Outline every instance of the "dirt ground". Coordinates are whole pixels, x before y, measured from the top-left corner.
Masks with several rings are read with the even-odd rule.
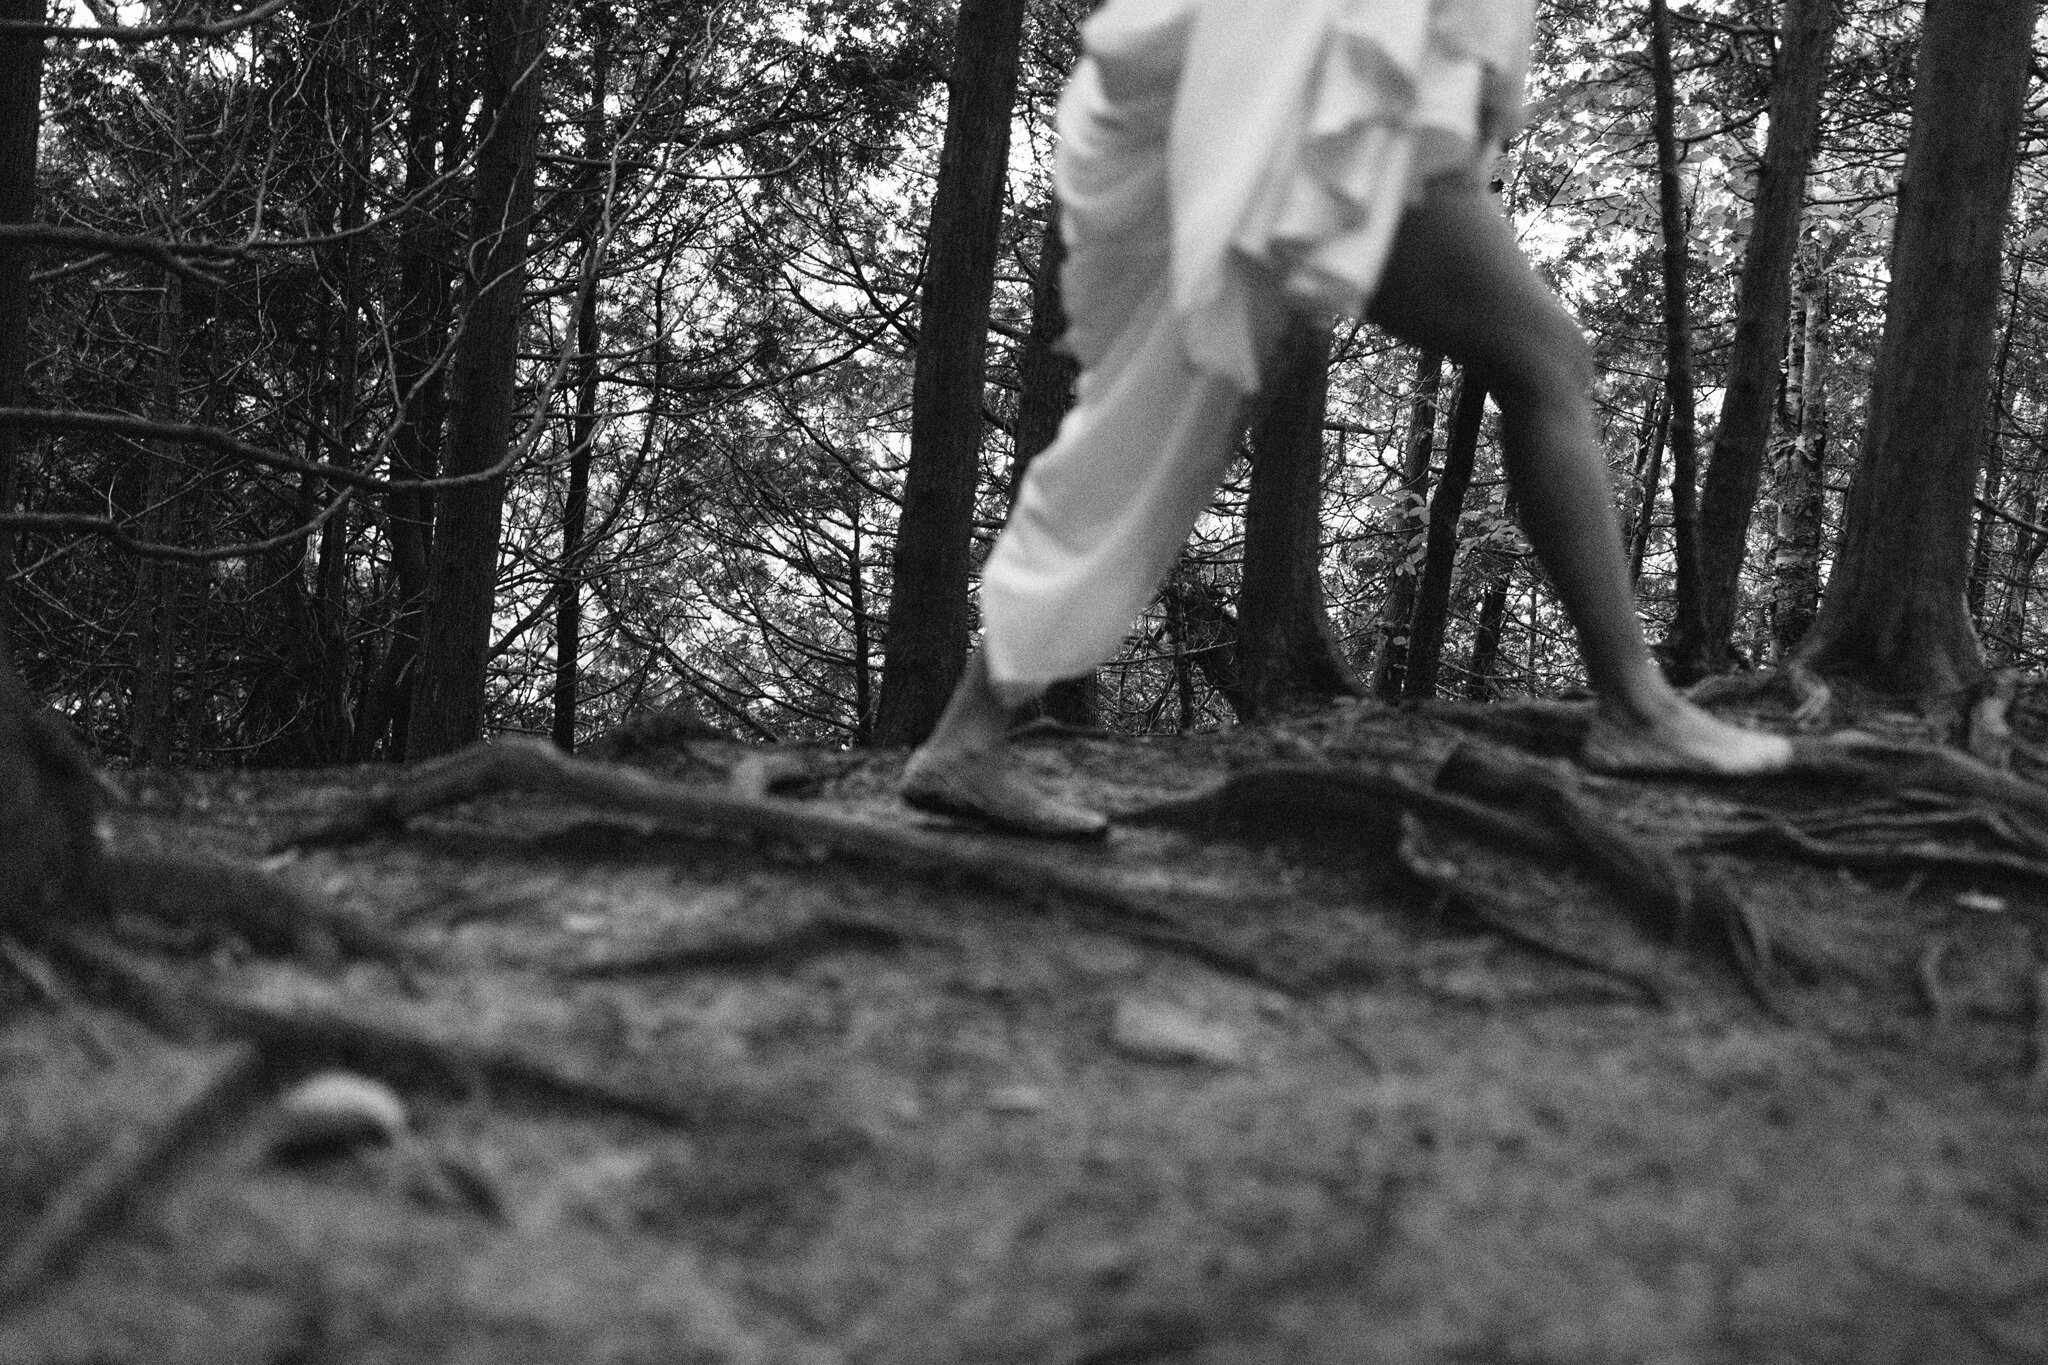
[[[278,874],[428,953],[423,967],[266,950],[154,920],[126,925],[128,944],[174,978],[271,1011],[358,1020],[590,1080],[592,1099],[478,1065],[465,1080],[383,1068],[406,1108],[408,1136],[309,1154],[280,1151],[273,1094],[197,1126],[0,1317],[0,1361],[12,1362],[874,1362],[1289,1362],[1854,1362],[1858,1364],[2048,1360],[2048,887],[2008,818],[1801,785],[1577,780],[1605,821],[1733,889],[1780,955],[1769,996],[1698,944],[1661,942],[1563,848],[1544,859],[1444,824],[1403,864],[1394,825],[1286,800],[1207,821],[1141,813],[1260,765],[1432,769],[1460,744],[1515,741],[1517,712],[1350,706],[1274,727],[1145,740],[1050,732],[1023,741],[1032,764],[1126,819],[1103,847],[1031,846],[908,812],[890,796],[901,753],[767,752],[704,739],[651,747],[636,760],[687,783],[779,785],[792,803],[927,832],[999,870],[981,877],[899,869],[790,841],[671,826],[546,794],[493,797],[273,860]],[[194,1111],[235,1044],[171,1039],[79,991],[34,991],[21,963],[0,975],[0,1247],[19,1246],[64,1198]],[[344,771],[262,775],[128,774],[116,845],[248,855],[358,796],[378,775]],[[1718,834],[1796,816],[1807,835],[1856,828],[1856,858],[1762,856]],[[1062,895],[1081,876],[1116,894]]]

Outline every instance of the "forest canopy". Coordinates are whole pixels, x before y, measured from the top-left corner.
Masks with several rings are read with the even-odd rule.
[[[8,7],[0,86],[27,91],[34,191],[1,204],[0,331],[18,329],[18,374],[0,406],[5,624],[25,679],[113,761],[300,764],[421,756],[496,731],[585,740],[642,711],[673,709],[737,736],[847,743],[877,739],[893,603],[914,600],[895,544],[913,458],[917,378],[943,276],[968,256],[991,264],[983,337],[967,378],[970,574],[1072,378],[1057,359],[1052,114],[1088,7],[1074,0],[632,3],[299,0],[244,9],[63,0]],[[1500,162],[1500,194],[1524,247],[1593,340],[1602,437],[1645,613],[1681,676],[1790,662],[1810,629],[1835,560],[1899,263],[1892,254],[1924,50],[1921,5],[1710,0],[1677,5],[1562,0],[1542,6],[1527,122]],[[1345,667],[1387,696],[1553,695],[1582,683],[1567,623],[1516,529],[1490,410],[1452,367],[1348,321],[1304,352],[1318,382],[1277,386],[1320,444],[1313,548],[1331,640]],[[2027,84],[1989,331],[1962,339],[1990,365],[1969,503],[1955,517],[1969,621],[1990,665],[2040,668],[2048,619],[2034,604],[2048,469],[2048,131],[2037,81]],[[1248,714],[1238,611],[1251,469],[1280,426],[1253,413],[1246,450],[1153,607],[1075,707],[1114,730],[1196,729]],[[940,243],[949,108],[991,87],[970,60],[997,71],[991,211]],[[1774,229],[1765,190],[1795,152],[1803,163]],[[1792,149],[1800,78],[1812,84],[1810,132]],[[1764,230],[1783,233],[1779,262],[1756,265]]]

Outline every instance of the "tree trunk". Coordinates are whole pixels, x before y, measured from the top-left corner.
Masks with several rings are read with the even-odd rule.
[[[41,74],[45,44],[41,38],[0,37],[0,224],[29,222],[34,213]],[[0,245],[0,406],[25,406],[30,295],[28,250],[20,245]],[[15,511],[18,498],[20,428],[0,428],[0,516]],[[7,585],[15,565],[13,529],[0,523],[0,669],[5,667],[12,627]],[[46,15],[45,0],[0,0],[0,19],[40,23]]]
[[[599,384],[598,276],[585,279],[578,309],[578,376],[564,507],[561,565],[557,575],[551,734],[554,743],[564,752],[574,752],[577,698],[589,477],[597,425],[596,415]],[[584,156],[590,162],[585,243],[588,270],[597,270],[604,219],[600,197],[611,192],[604,179],[606,152],[605,94],[608,81],[611,27],[608,8],[599,5],[592,13],[597,45],[592,64],[590,103],[586,114]]]
[[[1476,701],[1491,700],[1514,563],[1513,557],[1501,551],[1493,551],[1495,563],[1482,598],[1468,670],[1467,698]],[[1511,488],[1506,495],[1502,510],[1503,515],[1511,520],[1516,516],[1516,499]]]
[[[1699,520],[1700,610],[1694,618],[1702,637],[1682,643],[1680,653],[1710,670],[1723,670],[1736,663],[1732,640],[1749,527],[1769,444],[1779,368],[1785,349],[1792,264],[1797,250],[1804,186],[1817,139],[1821,94],[1838,17],[1836,0],[1783,0],[1767,132],[1736,302],[1735,332],[1727,370],[1726,392],[1700,497]]]
[[[1675,672],[1681,681],[1698,677],[1705,669],[1700,647],[1704,638],[1698,523],[1698,482],[1691,324],[1688,294],[1689,269],[1687,227],[1681,198],[1680,165],[1675,126],[1674,78],[1666,0],[1649,0],[1655,136],[1662,239],[1662,287],[1666,358],[1666,392],[1670,411],[1668,437],[1671,457],[1676,599],[1670,634]]]
[[[1629,541],[1628,567],[1631,583],[1638,583],[1654,528],[1655,512],[1662,481],[1663,463],[1669,433],[1670,409],[1667,390],[1661,385],[1650,403],[1639,438],[1638,477],[1641,489],[1637,516]]]
[[[2000,522],[1991,510],[1999,504],[2004,466],[2001,432],[2005,385],[2014,338],[2024,271],[2016,260],[2006,297],[2004,316],[1984,437],[1981,507],[1976,516],[1968,591],[1968,607],[1972,622],[1981,630],[1984,619],[1986,577]]]
[[[1302,317],[1291,322],[1279,346],[1251,438],[1252,459],[1245,518],[1244,560],[1238,598],[1238,661],[1251,719],[1362,691],[1344,656],[1325,609],[1321,575],[1321,516],[1324,419],[1333,328],[1327,319]]]
[[[1056,346],[1068,327],[1059,275],[1066,255],[1059,224],[1060,212],[1056,198],[1047,202],[1039,258],[1033,281],[1031,324],[1017,362],[1019,389],[1010,497],[1013,504],[1031,461],[1052,443],[1073,400],[1079,364]],[[1049,688],[1038,704],[1039,714],[1062,723],[1087,727],[1099,724],[1099,678],[1095,670],[1082,677],[1063,681]]]
[[[1801,283],[1798,312],[1800,321],[1793,361],[1788,365],[1787,424],[1792,433],[1779,464],[1773,574],[1773,631],[1776,660],[1789,659],[1812,624],[1820,596],[1820,561],[1823,538],[1823,501],[1826,436],[1826,387],[1830,344],[1829,291],[1823,265],[1818,265]]]
[[[400,272],[393,328],[394,386],[402,404],[394,434],[391,476],[397,485],[385,497],[386,524],[398,604],[385,657],[368,689],[356,733],[355,758],[366,761],[380,749],[390,759],[404,759],[430,566],[433,499],[401,485],[436,475],[447,405],[445,371],[437,365],[450,325],[451,292],[440,220],[425,199],[444,165],[449,77],[447,54],[452,42],[443,0],[422,0],[415,11],[416,61],[405,130],[405,187],[407,200],[417,205],[399,236]]]
[[[1447,439],[1443,473],[1429,506],[1429,527],[1423,566],[1409,629],[1408,657],[1403,686],[1404,697],[1425,699],[1435,697],[1448,616],[1463,505],[1474,467],[1487,395],[1485,389],[1469,371],[1461,371]]]
[[[180,566],[170,561],[144,558],[136,561],[135,632],[136,659],[128,728],[131,758],[139,764],[162,767],[168,763],[174,718],[173,685],[178,624],[177,593]],[[181,421],[179,408],[183,347],[183,279],[174,273],[164,272],[156,320],[154,417],[167,424]],[[168,544],[182,538],[179,480],[175,466],[184,452],[176,441],[158,441],[149,450],[141,524],[147,540]],[[191,95],[185,59],[181,52],[167,64],[173,110],[173,153],[166,175],[164,233],[171,238],[184,235],[184,154]]]
[[[1176,570],[1161,593],[1168,631],[1174,646],[1173,660],[1187,718],[1182,730],[1193,724],[1192,676],[1196,671],[1239,718],[1250,716],[1252,709],[1243,689],[1239,657],[1239,622],[1228,603],[1226,591],[1196,574]]]
[[[0,931],[18,931],[57,919],[74,923],[97,907],[103,853],[95,833],[102,791],[87,759],[61,723],[30,694],[0,650],[0,830],[6,831],[6,857],[0,857]],[[17,9],[4,12],[11,18],[41,19],[41,8],[23,14]]]
[[[513,429],[517,351],[534,183],[541,85],[538,61],[546,43],[548,0],[523,0],[515,7],[492,12],[482,107],[488,130],[478,150],[475,228],[469,251],[470,279],[467,313],[453,364],[445,467],[448,474],[472,473],[494,466],[507,452]],[[478,738],[481,726],[504,489],[504,477],[441,492],[437,505],[417,697],[412,712],[406,752],[414,760],[454,750]]]
[[[1409,634],[1419,569],[1412,560],[1418,543],[1427,536],[1430,473],[1444,360],[1440,352],[1423,352],[1418,358],[1396,510],[1396,564],[1383,610],[1382,642],[1372,688],[1385,701],[1397,700],[1402,693],[1409,652]]]
[[[1891,253],[1885,324],[1873,381],[1864,442],[1847,498],[1842,548],[1820,613],[1797,659],[1819,671],[1851,674],[1895,694],[1952,693],[1982,676],[1983,657],[1966,609],[1969,534],[1990,371],[2001,246],[2016,163],[2036,11],[2034,0],[1929,0],[1916,64],[1912,126]]]
[[[962,0],[955,33],[947,123],[932,210],[913,387],[911,452],[892,566],[892,592],[885,637],[885,664],[875,735],[882,744],[917,744],[931,731],[961,675],[971,632],[969,585],[973,514],[979,471],[986,341],[1019,60],[1024,0]]]
[[[2022,655],[2032,579],[2048,540],[2027,527],[2015,527],[2006,590],[1998,622],[1988,634],[2001,663],[2015,664]],[[2037,524],[2040,511],[2041,456],[2048,452],[2037,451],[2037,465],[2026,475],[2017,514],[2021,520]]]

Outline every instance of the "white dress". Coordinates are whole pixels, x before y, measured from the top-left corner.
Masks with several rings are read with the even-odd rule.
[[[1107,659],[1157,588],[1229,464],[1239,402],[1258,386],[1260,358],[1291,308],[1361,315],[1370,300],[1404,209],[1427,178],[1451,169],[1485,165],[1520,120],[1534,0],[1111,0],[1083,26],[1084,54],[1061,100],[1056,178],[1068,255],[1061,279],[1071,326],[1065,343],[1083,366],[1076,401],[1055,442],[1030,465],[1014,510],[982,573],[984,648],[997,691],[1016,702]]]

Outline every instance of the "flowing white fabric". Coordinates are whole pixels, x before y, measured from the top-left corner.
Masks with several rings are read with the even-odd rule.
[[[1085,671],[1113,653],[1166,572],[1229,463],[1237,404],[1258,386],[1260,359],[1289,308],[1360,315],[1369,303],[1406,204],[1432,174],[1485,164],[1520,120],[1534,0],[1111,0],[1083,26],[1084,54],[1061,100],[1056,178],[1068,256],[1061,280],[1071,324],[1065,344],[1083,365],[1078,397],[1054,444],[1030,465],[1013,514],[983,570],[982,601],[990,676],[1011,700]]]

